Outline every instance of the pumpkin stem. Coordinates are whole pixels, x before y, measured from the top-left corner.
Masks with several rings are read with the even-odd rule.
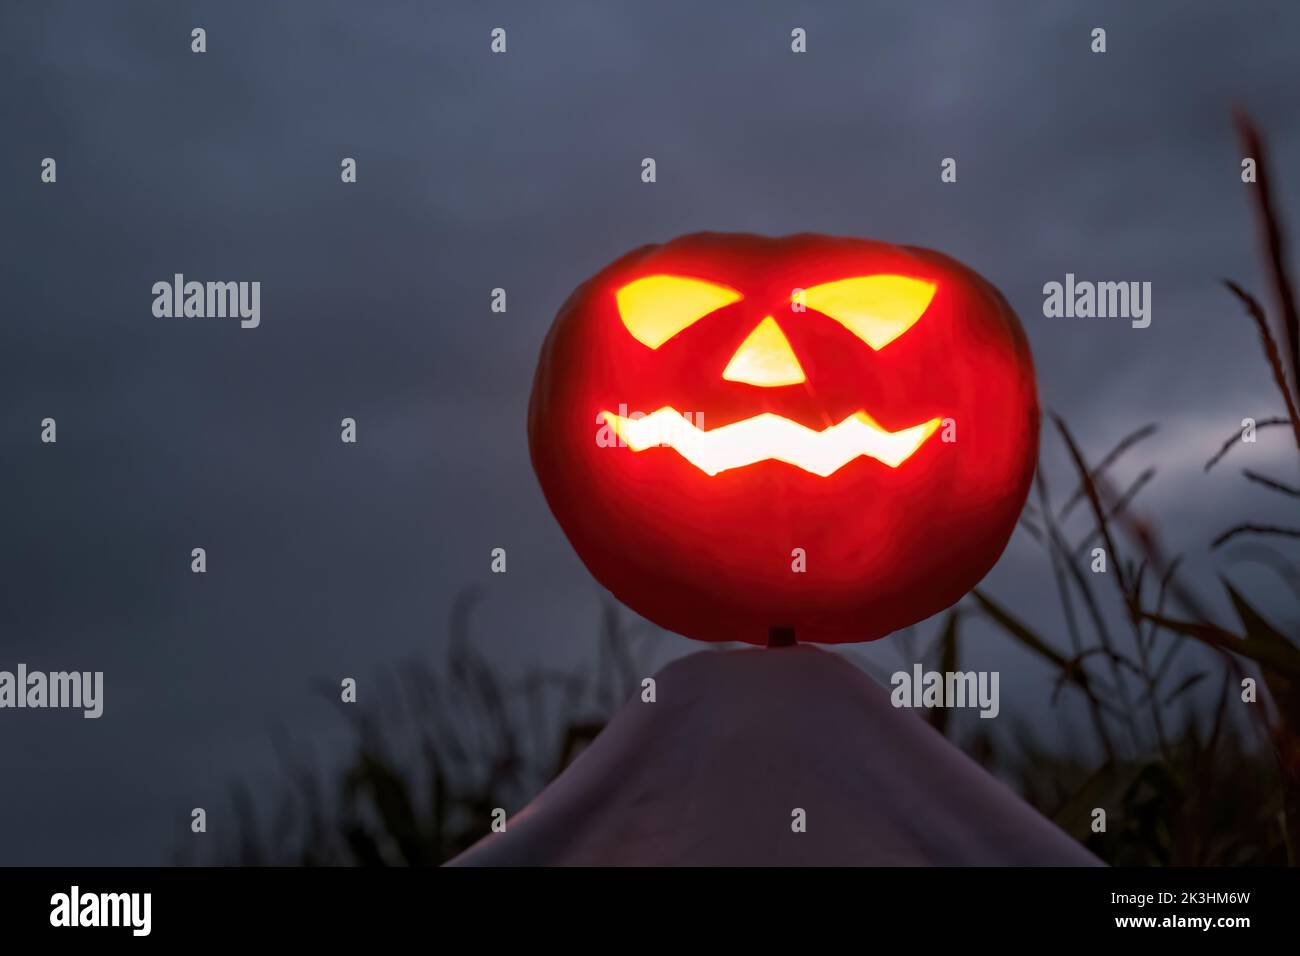
[[[790,627],[777,626],[773,626],[769,628],[767,647],[773,648],[794,646],[797,642],[794,628]]]

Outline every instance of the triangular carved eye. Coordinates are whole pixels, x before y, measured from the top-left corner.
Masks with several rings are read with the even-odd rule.
[[[739,292],[727,286],[689,277],[669,275],[654,275],[638,279],[619,289],[615,295],[621,319],[633,337],[651,349],[655,349],[706,315],[743,298]]]
[[[915,324],[928,308],[938,286],[932,282],[896,275],[876,275],[851,278],[823,284],[805,290],[803,300],[805,305],[841,323],[875,350],[879,350],[903,334]]]

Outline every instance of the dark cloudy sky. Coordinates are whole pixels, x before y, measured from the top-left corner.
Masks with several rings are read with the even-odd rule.
[[[440,660],[452,596],[470,584],[485,588],[473,631],[481,651],[510,671],[543,661],[579,666],[592,659],[600,594],[550,517],[528,465],[523,419],[538,346],[557,307],[577,283],[629,248],[699,229],[850,234],[939,248],[976,268],[1004,291],[1027,326],[1045,406],[1065,414],[1094,458],[1142,422],[1161,425],[1120,476],[1159,466],[1143,504],[1203,577],[1229,565],[1205,543],[1234,520],[1280,518],[1273,498],[1242,483],[1236,465],[1203,476],[1200,465],[1242,418],[1278,412],[1252,329],[1218,283],[1226,275],[1265,292],[1228,112],[1233,100],[1250,106],[1285,170],[1300,162],[1300,89],[1295,72],[1300,10],[1294,3],[1017,4],[713,3],[303,3],[7,3],[0,15],[0,234],[4,305],[0,331],[2,473],[0,668],[104,670],[107,712],[98,722],[64,712],[0,711],[0,863],[161,863],[188,837],[189,807],[221,808],[232,779],[267,779],[276,765],[269,728],[326,740],[340,719],[312,690],[317,679],[373,678],[414,655]],[[150,286],[173,275],[262,282],[262,326],[152,317]],[[1043,318],[1041,286],[1069,272],[1083,278],[1153,282],[1153,325]],[[1054,638],[1062,635],[1037,548],[1020,532],[986,585]],[[964,666],[1002,669],[1002,710],[1045,708],[1051,682],[998,635],[973,628]],[[1285,435],[1265,433],[1249,464],[1292,481]],[[1048,473],[1065,486],[1059,445],[1047,441]],[[509,574],[489,575],[488,553],[507,546]],[[900,658],[890,638],[868,652],[891,668]],[[341,157],[358,158],[359,183],[339,183]],[[358,419],[358,445],[339,443],[341,417]],[[958,158],[958,184],[939,183],[939,160]],[[1300,222],[1300,191],[1283,175],[1280,190]],[[489,53],[489,30],[507,28],[508,54]],[[58,445],[38,442],[43,417],[58,419]],[[208,549],[208,574],[189,573],[192,547]],[[509,290],[508,314],[488,311],[494,286]],[[788,51],[793,26],[808,30],[808,54]],[[192,27],[207,28],[209,53],[190,53]],[[1108,53],[1089,52],[1092,27],[1108,29]],[[58,160],[57,185],[38,181],[45,156]],[[658,183],[639,182],[644,156],[657,158]],[[665,634],[659,658],[695,649]]]

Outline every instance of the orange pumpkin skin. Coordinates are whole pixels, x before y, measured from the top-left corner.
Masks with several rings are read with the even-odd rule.
[[[542,347],[530,402],[528,430],[532,463],[551,509],[589,571],[623,603],[663,628],[704,641],[767,643],[773,628],[792,628],[799,641],[833,643],[874,640],[951,607],[983,577],[1002,554],[1026,499],[1037,456],[1039,413],[1031,354],[1018,319],[1001,294],[977,273],[939,252],[866,240],[805,234],[779,238],[704,232],[633,250],[575,289],[558,314]],[[823,476],[775,457],[708,474],[674,447],[634,447],[614,439],[605,412],[622,408],[625,418],[667,407],[688,414],[704,433],[769,412],[818,433],[863,411],[888,433],[936,420],[942,424],[896,467],[862,454]],[[915,323],[877,351],[837,318],[791,307],[795,292],[848,278],[899,275],[934,285],[932,297]],[[695,278],[734,290],[743,297],[701,317],[653,349],[633,336],[620,310],[619,290],[646,276]],[[774,318],[806,378],[798,384],[762,385],[722,377],[748,337],[766,317]]]

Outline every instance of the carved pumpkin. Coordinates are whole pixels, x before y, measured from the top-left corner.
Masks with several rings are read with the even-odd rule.
[[[951,606],[986,574],[1005,547],[1026,498],[1036,459],[1039,414],[1031,356],[1019,320],[999,292],[971,269],[933,250],[806,234],[776,239],[736,234],[697,234],[634,250],[577,288],[560,311],[543,345],[529,408],[531,458],[548,503],[585,565],[620,601],[664,628],[701,640],[768,643],[774,633],[814,642],[871,641]]]

